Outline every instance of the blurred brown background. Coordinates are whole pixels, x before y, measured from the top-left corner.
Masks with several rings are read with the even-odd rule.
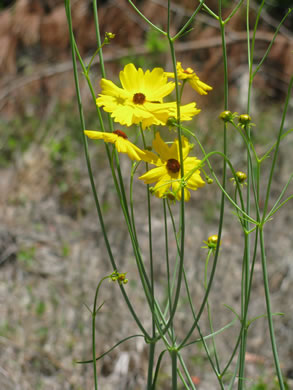
[[[67,22],[62,0],[1,0],[0,5],[0,283],[0,390],[41,390],[89,389],[93,386],[91,366],[78,366],[73,361],[90,358],[90,316],[83,304],[91,306],[97,282],[111,270],[95,211],[83,155],[73,79]],[[221,42],[217,23],[202,11],[192,26],[193,30],[176,44],[177,57],[184,65],[193,67],[203,80],[215,88],[207,97],[196,97],[193,90],[186,93],[184,100],[195,99],[203,112],[191,125],[209,151],[221,147],[221,126],[217,117],[223,109],[223,75]],[[102,33],[110,31],[117,35],[104,51],[108,75],[115,79],[126,62],[133,62],[144,69],[159,66],[172,70],[166,43],[143,22],[125,0],[97,1]],[[253,122],[257,125],[254,136],[257,150],[261,155],[275,140],[293,66],[293,19],[291,15],[283,25],[269,56],[255,80],[252,101]],[[292,299],[292,208],[290,202],[287,209],[282,209],[267,228],[268,254],[273,310],[285,312],[286,316],[274,320],[283,370],[289,384],[293,376]],[[127,271],[130,282],[127,286],[129,294],[144,323],[150,326],[150,316],[146,311],[135,269],[135,262],[106,162],[104,148],[101,144],[90,144],[98,191],[111,243],[121,271]],[[186,249],[186,266],[195,303],[199,302],[204,290],[202,283],[204,255],[201,243],[217,230],[220,196],[215,187],[207,186],[192,195],[188,210]],[[233,318],[233,314],[223,307],[223,303],[238,307],[243,242],[240,227],[228,206],[223,235],[222,252],[211,300],[215,315],[215,329],[223,326]],[[147,350],[139,339],[125,344],[99,363],[101,388],[128,390],[145,388]],[[227,25],[227,42],[229,62],[230,111],[245,112],[247,79],[247,55],[244,6]],[[128,312],[123,306],[117,286],[105,284],[101,299],[106,302],[97,321],[98,337],[97,353],[103,353],[121,338],[137,332]],[[274,389],[274,376],[266,320],[261,318],[251,329],[247,358],[247,389],[258,389],[263,382],[267,389]],[[91,0],[71,0],[73,23],[79,49],[87,63],[96,49],[95,31]],[[262,10],[255,52],[256,63],[260,60],[291,1],[271,0]],[[156,266],[156,289],[159,296],[164,297],[166,271],[161,260],[163,236],[162,213],[158,200],[153,200],[154,249]],[[202,349],[194,347],[186,352],[189,369],[202,390],[218,388]],[[292,142],[290,136],[282,147],[272,191],[272,205],[293,169]],[[135,3],[152,22],[165,28],[167,1],[163,0],[140,0]],[[265,313],[261,265],[257,262],[250,316]],[[172,1],[173,32],[178,31],[192,13],[193,1]],[[95,130],[98,126],[94,106],[81,74],[82,95],[85,106],[87,127]],[[236,169],[240,169],[245,160],[245,151],[238,137],[231,133],[231,157]],[[217,339],[223,362],[232,350],[238,329],[232,329]],[[138,234],[147,260],[148,243],[145,210],[137,211]],[[189,327],[183,301],[178,313],[179,338]],[[169,363],[166,359],[158,389],[169,389]],[[100,72],[95,61],[91,75],[97,94],[99,89]],[[145,195],[145,187],[136,183],[136,206]],[[251,25],[255,20],[258,3],[251,0]],[[223,1],[224,15],[228,15],[235,1]],[[292,128],[292,101],[284,129]],[[128,175],[129,161],[121,158],[122,170]],[[211,9],[217,11],[217,0],[206,1]],[[216,160],[215,168],[220,174],[222,163]],[[207,318],[203,317],[202,328],[207,327]],[[264,166],[264,182],[269,169]]]

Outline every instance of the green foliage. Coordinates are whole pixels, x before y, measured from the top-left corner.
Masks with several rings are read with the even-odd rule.
[[[22,247],[24,248],[20,249],[17,255],[17,260],[29,266],[31,265],[34,259],[35,253],[35,247]]]
[[[37,132],[40,122],[37,118],[34,118],[27,116],[24,117],[18,116],[9,121],[2,120],[0,122],[0,132],[1,136],[0,141],[0,167],[4,167],[8,166],[11,161],[16,159],[18,155],[25,152],[34,141],[35,136]]]
[[[45,313],[46,309],[46,305],[44,301],[39,301],[38,303],[37,301],[36,308],[36,313],[38,316],[42,316]]]
[[[153,53],[161,52],[162,53],[167,51],[168,49],[168,45],[167,40],[163,38],[161,34],[157,31],[153,29],[150,29],[147,33],[146,42],[145,44],[148,49]]]
[[[263,378],[260,378],[258,382],[248,389],[253,390],[279,390],[280,388],[276,377],[274,380],[266,381],[263,380]],[[285,380],[284,384],[285,386],[285,390],[289,390],[289,386]]]

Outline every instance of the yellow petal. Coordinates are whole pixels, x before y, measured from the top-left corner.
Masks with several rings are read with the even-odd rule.
[[[168,175],[170,174],[166,174],[158,181],[154,188],[155,195],[161,198],[164,197],[165,193],[169,190],[170,187],[172,182],[172,178]]]
[[[160,166],[152,169],[147,172],[141,176],[140,175],[139,179],[144,181],[145,184],[150,184],[155,182],[159,180],[167,174],[168,174],[167,168],[165,166]]]
[[[140,80],[139,73],[134,64],[130,63],[125,66],[123,71],[120,71],[119,77],[123,88],[133,94],[137,92],[140,85]]]
[[[168,146],[162,139],[159,132],[156,132],[155,137],[153,141],[153,146],[154,150],[158,153],[162,160],[166,162],[170,158],[170,149]]]
[[[120,97],[125,99],[130,97],[130,93],[115,85],[112,81],[105,79],[101,79],[100,86],[101,84],[102,91],[100,95],[100,96],[105,95],[113,96],[116,97]]]
[[[187,187],[193,190],[197,190],[199,188],[204,186],[205,184],[205,183],[201,177],[199,171],[197,171],[188,179],[187,183]]]
[[[200,160],[195,157],[187,157],[184,161],[184,167],[185,173],[186,173],[197,167],[200,168],[200,166],[201,160]]]
[[[110,133],[104,132],[95,131],[89,130],[85,130],[84,132],[89,138],[94,139],[102,139],[106,142],[115,143],[118,137],[117,134]]]
[[[189,80],[189,82],[193,89],[194,89],[201,95],[207,95],[207,91],[213,90],[212,89],[212,87],[206,84],[199,80],[199,79],[197,76]]]
[[[172,184],[172,188],[173,190],[176,194],[176,198],[177,200],[181,200],[182,196],[182,189],[180,185],[180,182],[173,182]],[[189,201],[191,196],[190,191],[188,191],[185,187],[184,190],[184,201]]]

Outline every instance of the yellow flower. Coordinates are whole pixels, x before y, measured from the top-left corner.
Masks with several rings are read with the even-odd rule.
[[[186,80],[190,83],[191,87],[197,91],[200,95],[206,95],[208,91],[212,90],[212,87],[208,85],[201,81],[192,68],[188,67],[187,69],[183,69],[181,63],[182,62],[177,62],[177,66],[176,64],[178,79],[181,80]],[[166,72],[166,75],[171,78],[175,78],[174,73],[172,72]]]
[[[184,177],[181,181],[181,171],[179,147],[179,142],[177,138],[172,145],[168,146],[161,138],[159,132],[157,132],[153,141],[153,149],[158,153],[159,157],[157,160],[153,159],[152,162],[148,157],[144,160],[150,163],[156,165],[156,168],[150,170],[138,178],[146,184],[156,183],[156,184],[152,191],[160,198],[165,197],[170,193],[170,189],[177,200],[181,199],[181,188],[184,187],[184,200],[187,201],[190,199],[190,192],[186,189],[196,190],[200,187],[204,187],[205,183],[200,176],[200,170],[198,169],[191,173],[190,172],[202,162],[195,157],[188,157],[191,146],[186,138],[182,137],[183,168],[184,172]]]
[[[112,81],[105,79],[101,79],[101,85],[102,91],[96,101],[97,105],[103,108],[106,112],[110,112],[115,121],[123,125],[130,126],[134,124],[142,123],[142,127],[145,128],[151,125],[164,125],[168,119],[169,113],[168,106],[161,105],[164,97],[171,93],[174,88],[175,84],[167,81],[167,76],[162,68],[155,68],[151,71],[147,70],[145,74],[141,68],[137,69],[131,62],[125,66],[123,71],[121,71],[119,77],[121,82],[122,88],[115,85]]]
[[[116,149],[120,153],[126,153],[131,160],[135,160],[139,161],[143,159],[151,162],[158,158],[152,152],[142,150],[135,145],[129,141],[127,136],[124,132],[120,130],[116,130],[113,132],[101,132],[97,131],[85,130],[84,132],[89,138],[96,139],[102,139],[106,142],[114,144]]]
[[[181,121],[186,121],[191,120],[194,116],[199,114],[201,110],[196,108],[196,104],[195,102],[180,106],[180,117]],[[169,112],[169,117],[173,117],[177,119],[177,103],[175,102],[166,103],[167,106],[168,104]]]

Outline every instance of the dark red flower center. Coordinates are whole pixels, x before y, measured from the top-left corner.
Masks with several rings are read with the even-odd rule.
[[[129,138],[127,136],[123,131],[119,130],[115,130],[114,132],[113,130],[113,133],[125,139]]]
[[[143,104],[145,102],[146,98],[144,94],[142,93],[135,93],[133,97],[133,102],[136,104]]]
[[[167,169],[173,173],[178,173],[180,169],[180,163],[175,159],[169,159],[167,162]]]

